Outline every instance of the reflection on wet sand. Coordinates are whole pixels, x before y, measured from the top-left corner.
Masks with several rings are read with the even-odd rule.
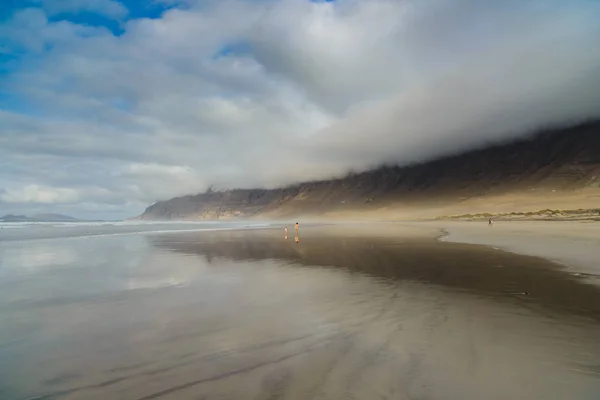
[[[600,287],[586,284],[584,279],[562,269],[556,264],[534,257],[521,256],[480,246],[447,243],[428,240],[385,236],[331,235],[329,231],[316,230],[312,236],[308,236],[301,247],[282,245],[271,231],[243,232],[219,232],[182,236],[175,242],[168,237],[148,238],[153,245],[173,251],[204,256],[209,264],[219,258],[240,261],[283,260],[307,266],[335,267],[392,281],[405,280],[429,283],[463,290],[499,300],[513,300],[526,307],[540,306],[550,308],[555,312],[574,313],[600,321]],[[300,240],[297,234],[296,243]]]
[[[312,304],[311,317],[319,316],[320,324],[314,321],[293,337],[289,331],[283,340],[270,334],[269,352],[278,353],[279,343],[291,340],[303,350],[271,358],[277,366],[273,369],[259,360],[249,371],[234,369],[235,378],[227,374],[226,384],[209,385],[205,378],[173,387],[169,393],[198,393],[246,398],[305,398],[482,399],[531,398],[560,399],[565,398],[596,399],[600,392],[600,291],[544,260],[519,256],[482,247],[394,237],[362,236],[353,231],[346,235],[334,235],[328,230],[315,230],[306,236],[301,246],[285,245],[270,232],[224,232],[181,237],[175,241],[170,238],[150,238],[154,246],[189,255],[201,255],[218,270],[224,260],[251,262],[244,267],[262,276],[255,262],[279,261],[296,268],[291,278],[306,289],[297,297],[286,295],[276,299],[279,309],[273,313],[295,315],[294,310],[303,310],[306,302]],[[338,271],[349,271],[352,278],[341,279],[324,293],[314,290],[312,278],[320,280],[327,271],[336,275]],[[308,283],[304,278],[315,273]],[[308,338],[321,337],[315,343]],[[264,353],[256,359],[265,360]],[[283,287],[290,284],[277,281]],[[217,374],[219,382],[225,376]]]
[[[197,233],[132,238],[94,239],[97,254],[85,253],[86,258],[98,259],[110,249],[110,263],[105,264],[92,283],[79,266],[32,277],[18,290],[39,290],[51,279],[52,289],[78,287],[78,297],[62,297],[61,301],[0,305],[0,315],[21,331],[19,339],[3,342],[3,330],[0,326],[0,359],[11,360],[10,368],[0,369],[0,398],[17,399],[408,399],[599,399],[600,387],[600,290],[542,260],[473,246],[438,243],[433,240],[350,231],[339,234],[326,229],[303,228],[302,242],[282,239],[280,230]],[[154,286],[131,288],[123,283],[142,279]],[[139,256],[140,263],[133,262],[132,251]]]

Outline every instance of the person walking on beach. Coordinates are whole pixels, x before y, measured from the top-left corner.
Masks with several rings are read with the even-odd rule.
[[[287,240],[288,236],[288,231],[287,224],[284,229],[284,239]]]
[[[296,222],[295,227],[296,235],[298,234],[299,228],[299,224],[300,223]]]
[[[493,226],[493,222],[491,218],[490,217],[488,224],[489,226]]]

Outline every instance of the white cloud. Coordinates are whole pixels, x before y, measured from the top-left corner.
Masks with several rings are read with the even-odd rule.
[[[127,172],[135,176],[143,175],[150,176],[160,175],[164,175],[171,178],[176,178],[185,177],[189,175],[192,171],[191,167],[184,166],[162,165],[155,163],[135,163],[128,166]]]
[[[78,201],[79,197],[78,193],[76,190],[68,188],[59,188],[45,187],[37,185],[26,185],[26,186],[13,190],[9,189],[0,194],[0,200],[9,203],[40,203],[44,204],[65,203],[70,203]]]
[[[111,210],[120,204],[135,207],[177,195],[199,192],[212,183],[221,188],[281,185],[305,179],[324,178],[384,162],[408,163],[518,135],[542,125],[566,123],[600,115],[600,6],[588,1],[522,1],[428,0],[413,2],[382,0],[313,3],[305,0],[259,1],[230,0],[171,10],[158,19],[133,19],[124,23],[124,33],[116,37],[106,29],[85,27],[64,21],[50,22],[42,11],[31,9],[20,12],[0,29],[0,34],[11,38],[4,48],[30,52],[19,61],[19,68],[0,83],[10,93],[25,99],[36,112],[26,110],[0,111],[0,187],[13,188],[11,202],[43,195],[24,196],[26,186],[73,189],[81,207]],[[226,48],[242,50],[228,54]]]

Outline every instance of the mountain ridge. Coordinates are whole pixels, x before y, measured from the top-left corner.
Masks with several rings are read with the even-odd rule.
[[[0,222],[75,222],[80,220],[66,215],[58,214],[53,214],[47,213],[45,214],[36,214],[32,216],[20,215],[8,214],[0,217]]]
[[[509,143],[499,144],[406,166],[385,166],[359,173],[350,173],[343,177],[326,180],[305,182],[276,189],[237,189],[218,191],[209,190],[204,193],[179,197],[154,203],[137,218],[143,220],[211,220],[241,218],[279,218],[315,216],[333,218],[346,218],[355,217],[381,219],[438,217],[442,215],[459,214],[463,211],[495,212],[528,211],[550,208],[600,208],[600,121],[592,121],[563,129],[547,130]]]

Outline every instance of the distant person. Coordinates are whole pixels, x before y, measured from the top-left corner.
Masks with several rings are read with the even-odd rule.
[[[488,221],[488,225],[491,226],[493,226],[493,222],[492,219],[489,219]]]
[[[287,236],[288,232],[288,229],[286,225],[284,229],[285,236]]]
[[[296,235],[298,234],[299,230],[299,224],[300,223],[296,222],[295,227]]]

